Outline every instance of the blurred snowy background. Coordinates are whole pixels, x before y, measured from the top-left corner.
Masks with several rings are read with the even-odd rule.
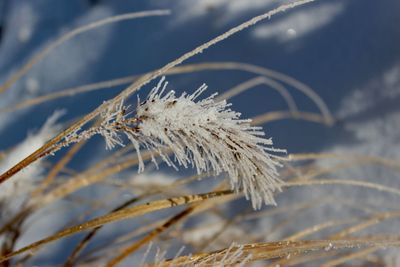
[[[291,76],[312,87],[327,104],[337,121],[332,127],[304,121],[286,120],[270,123],[266,128],[267,135],[272,136],[277,147],[286,148],[290,153],[303,152],[328,152],[358,154],[400,159],[400,0],[319,0],[312,4],[286,12],[234,36],[190,60],[190,63],[229,61],[248,63],[270,68]],[[61,35],[81,25],[117,14],[154,9],[171,9],[171,16],[144,18],[105,26],[75,37],[53,51],[7,91],[0,95],[0,151],[9,149],[23,142],[28,135],[35,135],[56,110],[65,110],[65,114],[58,121],[66,122],[88,112],[121,90],[123,86],[50,101],[34,107],[8,112],[4,110],[24,100],[81,85],[150,71],[160,67],[200,44],[251,17],[262,13],[285,1],[263,0],[169,0],[165,1],[113,0],[0,0],[0,81],[3,82],[24,63],[47,44]],[[209,92],[222,92],[254,76],[240,71],[209,71],[198,73],[167,77],[173,90],[191,92],[204,82],[209,86]],[[320,188],[292,189],[278,197],[278,205],[284,205],[306,194],[316,198],[329,192],[333,198],[349,198],[378,208],[388,197],[363,189],[335,187],[327,189]],[[244,117],[250,117],[269,111],[287,109],[284,100],[274,90],[264,90],[260,87],[232,99],[235,110],[242,112]],[[400,187],[399,175],[381,167],[350,168],[342,176],[377,182],[394,187]],[[321,209],[313,209],[296,218],[296,229],[334,217],[351,215],[355,210],[321,205]],[[105,154],[103,139],[97,138],[68,167],[77,170],[84,169],[96,157]],[[47,231],[53,222],[59,228],[59,221],[66,221],[67,214],[57,214],[55,221],[42,220],[26,239],[26,244],[42,236],[40,229]],[[300,110],[318,112],[316,106],[306,97],[297,91],[290,91]],[[260,229],[267,229],[271,221],[259,220]],[[57,261],[57,256],[48,255],[42,264]],[[4,170],[10,163],[0,161],[0,170]],[[150,86],[138,93],[145,97]],[[395,207],[398,200],[396,196],[389,205]],[[89,194],[102,195],[94,189]],[[43,140],[30,145],[38,147]],[[398,223],[385,229],[396,229]]]

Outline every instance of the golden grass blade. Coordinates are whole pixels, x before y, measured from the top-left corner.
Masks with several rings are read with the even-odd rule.
[[[300,111],[295,112],[287,111],[275,111],[273,112],[268,112],[257,116],[253,118],[252,123],[255,124],[262,124],[285,119],[288,119],[303,120],[317,123],[330,125],[331,123],[328,124],[326,118],[320,114]]]
[[[377,247],[371,247],[359,251],[357,252],[351,253],[347,255],[340,257],[337,258],[333,260],[328,261],[321,265],[321,267],[334,267],[345,263],[351,260],[359,258],[368,256],[368,255],[377,251],[383,248]]]
[[[165,209],[182,205],[200,202],[212,198],[220,197],[232,194],[235,192],[228,190],[222,191],[212,192],[203,194],[189,195],[155,201],[129,208],[123,209],[107,215],[99,217],[89,221],[63,230],[49,237],[38,241],[6,255],[0,256],[0,263],[10,259],[22,253],[35,250],[48,243],[53,242],[62,238],[110,223],[136,217],[153,212],[158,210]]]
[[[400,217],[400,212],[385,212],[381,213],[375,214],[374,215],[369,218],[369,219],[355,225],[339,232],[331,236],[332,238],[339,239],[347,236],[351,236],[351,234],[364,230],[364,229],[378,224],[390,219],[396,218]]]
[[[374,183],[362,181],[352,180],[327,179],[320,179],[316,180],[306,180],[290,181],[283,185],[283,187],[303,186],[316,185],[345,185],[361,187],[377,190],[377,191],[389,193],[394,194],[400,196],[400,190],[395,188],[389,187],[382,185]]]
[[[233,97],[259,85],[265,85],[275,90],[283,97],[292,113],[296,113],[298,110],[297,106],[292,96],[284,86],[270,78],[262,76],[253,78],[241,83],[230,89],[224,93],[218,96],[216,99],[217,100],[231,99]]]
[[[293,241],[301,239],[307,236],[321,231],[325,229],[341,225],[348,224],[355,222],[361,218],[349,218],[351,219],[335,220],[329,221],[319,224],[311,226],[310,227],[303,230],[285,238],[283,239]]]

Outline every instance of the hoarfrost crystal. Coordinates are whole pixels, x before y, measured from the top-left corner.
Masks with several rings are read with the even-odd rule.
[[[184,93],[178,98],[173,90],[165,93],[167,84],[163,78],[151,92],[144,102],[138,103],[135,116],[126,113],[127,108],[121,103],[113,104],[102,114],[103,122],[98,128],[80,133],[87,138],[93,134],[100,134],[106,139],[107,149],[123,143],[118,133],[124,133],[136,148],[139,159],[139,172],[143,171],[144,163],[140,156],[140,148],[143,147],[158,155],[170,166],[177,168],[177,166],[192,167],[196,169],[199,174],[204,172],[215,175],[226,173],[229,177],[232,189],[238,192],[243,191],[247,199],[251,199],[254,208],[260,208],[263,202],[267,204],[275,204],[273,193],[280,190],[283,183],[278,177],[277,168],[279,166],[277,153],[285,152],[284,150],[272,148],[272,139],[267,139],[261,127],[250,126],[251,120],[240,119],[240,113],[231,110],[225,101],[215,101],[216,93],[202,100],[197,100],[207,87],[203,85],[191,95]],[[170,157],[171,153],[174,158]]]

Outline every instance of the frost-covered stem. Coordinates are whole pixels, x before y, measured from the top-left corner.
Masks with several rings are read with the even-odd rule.
[[[149,74],[144,76],[136,82],[134,83],[118,95],[114,100],[118,102],[122,99],[127,97],[151,81],[163,75],[171,69],[176,66],[182,63],[193,56],[203,52],[203,51],[216,44],[245,29],[254,25],[263,20],[268,19],[277,14],[285,11],[289,9],[315,1],[316,0],[301,0],[282,5],[268,12],[261,15],[255,17],[235,27],[205,43],[199,46],[193,50],[183,55],[177,59],[169,63],[163,67]]]
[[[316,0],[302,0],[287,4],[286,4],[259,16],[257,16],[233,28],[225,33],[198,47],[190,52],[185,54],[174,61],[166,65],[160,69],[150,74],[144,76],[126,89],[108,103],[111,104],[118,102],[132,94],[151,81],[164,74],[169,70],[197,54],[202,52],[206,49],[244,29],[249,27],[278,13],[294,7],[315,1]],[[15,174],[38,159],[59,149],[56,144],[63,140],[65,137],[76,131],[100,114],[101,111],[108,107],[101,105],[85,116],[80,120],[56,136],[43,146],[34,152],[16,165],[11,168],[0,176],[0,184],[7,180]]]

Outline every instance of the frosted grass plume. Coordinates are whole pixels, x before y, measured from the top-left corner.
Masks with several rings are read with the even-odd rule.
[[[130,106],[125,106],[123,101],[110,106],[101,113],[102,121],[99,126],[69,137],[70,140],[86,139],[95,134],[103,135],[108,149],[124,145],[121,135],[125,135],[135,147],[139,160],[139,172],[144,171],[144,163],[141,157],[141,147],[152,151],[152,161],[156,164],[155,155],[159,156],[170,166],[176,169],[180,166],[195,168],[198,174],[205,173],[212,175],[227,174],[230,181],[231,188],[237,192],[243,192],[246,198],[251,200],[253,206],[256,210],[261,207],[262,203],[276,205],[273,195],[275,191],[280,191],[283,183],[278,177],[277,167],[280,166],[277,154],[286,150],[272,148],[273,143],[271,138],[266,138],[262,128],[250,125],[251,120],[240,119],[241,114],[230,109],[231,105],[225,101],[215,101],[215,94],[201,100],[197,100],[208,87],[204,84],[192,94],[183,93],[178,98],[173,91],[166,92],[167,83],[163,77],[156,87],[152,89],[145,101],[140,102],[139,97],[135,113],[128,111]]]

